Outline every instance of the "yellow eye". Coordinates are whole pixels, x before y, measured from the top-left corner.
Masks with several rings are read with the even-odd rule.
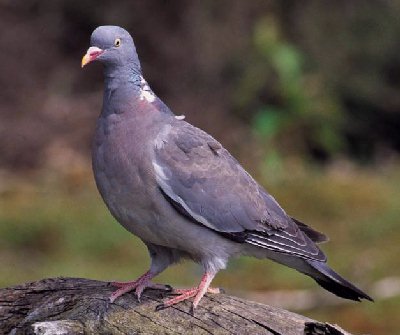
[[[122,39],[119,38],[115,39],[114,45],[117,47],[119,47],[121,44],[121,40]]]

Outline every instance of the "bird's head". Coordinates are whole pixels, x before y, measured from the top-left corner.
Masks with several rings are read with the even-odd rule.
[[[131,67],[140,67],[134,43],[130,34],[123,28],[116,26],[98,26],[93,32],[90,39],[90,46],[85,55],[83,56],[81,64],[82,67],[93,61],[97,60],[104,64],[105,67],[124,67],[127,65]]]

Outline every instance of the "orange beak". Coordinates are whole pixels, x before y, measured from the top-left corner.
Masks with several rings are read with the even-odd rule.
[[[100,55],[105,51],[97,47],[90,47],[87,51],[85,55],[83,57],[81,62],[81,66],[82,68],[89,63],[93,61]]]

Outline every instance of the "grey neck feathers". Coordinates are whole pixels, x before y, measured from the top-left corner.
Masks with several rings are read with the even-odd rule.
[[[145,101],[149,103],[155,103],[160,112],[172,113],[155,95],[143,77],[140,67],[136,63],[132,63],[124,67],[120,66],[108,66],[104,68],[104,91],[102,115],[118,114],[127,112],[128,111],[134,111],[133,105],[141,101]],[[118,97],[115,99],[112,97]]]
[[[106,91],[108,89],[114,90],[121,86],[131,86],[140,90],[141,81],[142,75],[140,65],[132,63],[134,64],[128,64],[124,67],[118,66],[108,66],[104,68],[105,87]]]

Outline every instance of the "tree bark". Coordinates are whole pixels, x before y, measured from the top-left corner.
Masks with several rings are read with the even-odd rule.
[[[190,301],[156,312],[155,308],[168,293],[155,290],[145,290],[140,303],[134,294],[129,293],[119,298],[113,303],[109,303],[109,296],[114,289],[109,283],[87,279],[67,278],[52,278],[8,288],[0,289],[0,334],[70,335],[87,334],[236,334],[301,335],[316,334],[351,335],[337,326],[319,322],[285,310],[222,294],[214,295],[207,294],[203,299],[193,315],[190,314]]]

